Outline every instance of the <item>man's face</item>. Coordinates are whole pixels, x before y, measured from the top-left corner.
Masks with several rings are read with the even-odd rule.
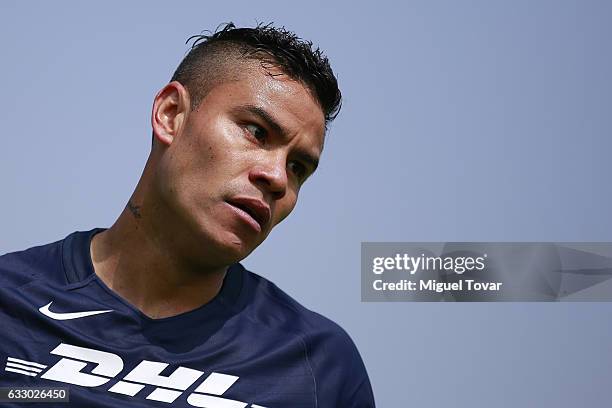
[[[234,262],[245,257],[265,239],[273,227],[290,214],[296,204],[299,190],[306,178],[314,172],[323,148],[325,128],[324,114],[318,104],[304,85],[284,75],[272,76],[257,63],[244,63],[245,69],[235,81],[224,82],[212,88],[197,108],[186,116],[184,127],[168,147],[162,159],[162,192],[188,234],[210,250],[224,260]]]

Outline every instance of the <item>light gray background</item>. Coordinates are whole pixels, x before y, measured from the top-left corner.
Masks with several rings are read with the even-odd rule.
[[[62,238],[73,230],[110,225],[120,212],[140,175],[150,144],[149,111],[154,94],[167,81],[186,49],[185,38],[225,21],[251,26],[256,20],[280,23],[320,45],[330,55],[345,96],[343,111],[331,130],[319,172],[304,188],[297,209],[245,263],[273,281],[307,306],[336,320],[352,335],[367,365],[379,407],[576,407],[606,407],[612,404],[612,340],[611,304],[369,304],[360,302],[360,241],[612,241],[611,197],[612,1],[413,1],[401,3],[388,0],[371,2],[181,2],[61,2],[3,1],[0,5],[0,130],[0,253]]]

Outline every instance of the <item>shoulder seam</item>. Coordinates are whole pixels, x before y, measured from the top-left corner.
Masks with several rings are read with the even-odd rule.
[[[299,341],[301,342],[304,349],[304,353],[307,365],[310,372],[313,380],[314,394],[314,398],[315,408],[319,407],[318,406],[318,401],[317,380],[309,357],[308,348],[304,337],[304,333],[300,331],[296,331],[292,333],[298,337]],[[261,287],[262,293],[273,301],[287,307],[296,312],[298,311],[294,306],[287,303],[273,296],[268,292],[267,288]],[[271,328],[275,329],[264,322],[259,321],[254,319],[250,316],[248,316],[249,319],[257,323],[262,324]],[[273,283],[266,280],[269,284],[273,285]]]
[[[64,248],[65,239],[61,241],[59,250],[60,256],[60,265],[65,278],[67,283],[70,283],[70,279],[69,279],[65,265],[64,257],[65,259]]]

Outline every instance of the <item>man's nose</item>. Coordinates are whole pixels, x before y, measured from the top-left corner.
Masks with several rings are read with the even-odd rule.
[[[285,196],[287,187],[287,182],[286,159],[280,155],[272,157],[268,157],[265,162],[260,162],[254,165],[249,174],[250,181],[256,185],[261,187],[263,190],[271,195],[273,199],[278,200]]]

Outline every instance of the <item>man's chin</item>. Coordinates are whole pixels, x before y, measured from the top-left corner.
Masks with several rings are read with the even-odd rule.
[[[246,240],[245,238],[231,232],[227,232],[229,233],[223,234],[216,239],[217,252],[222,259],[229,265],[240,261],[247,257],[261,242],[251,242],[251,240]]]

